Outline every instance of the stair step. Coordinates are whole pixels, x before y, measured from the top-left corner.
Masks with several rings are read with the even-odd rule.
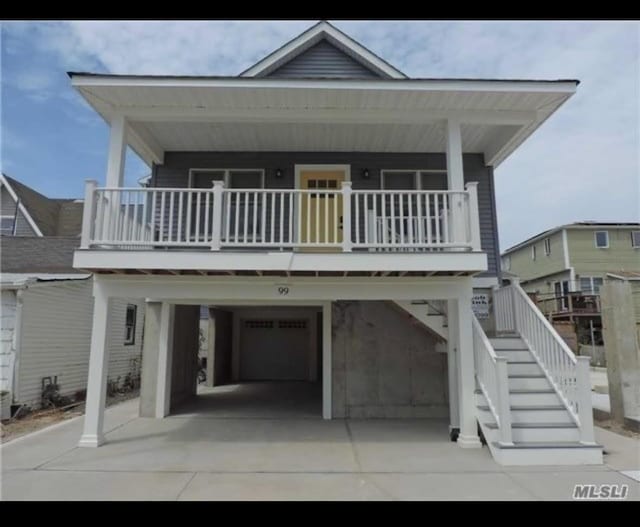
[[[510,361],[528,361],[533,360],[533,356],[529,350],[495,350],[497,356],[506,358]]]
[[[544,390],[551,389],[551,385],[548,379],[542,374],[513,374],[508,376],[509,390]]]
[[[502,445],[497,442],[492,443],[495,448],[511,450],[509,449],[575,449],[602,449],[602,446],[597,444],[592,445],[588,445],[578,442],[573,441],[561,442],[539,442],[516,442],[512,445]]]
[[[508,361],[507,364],[508,375],[537,375],[542,374],[542,370],[540,366],[537,362],[533,361],[513,361],[515,362]]]
[[[513,411],[559,411],[563,410],[566,411],[566,408],[562,405],[517,405],[509,407]],[[490,406],[486,405],[478,405],[479,408],[484,411],[488,411]]]
[[[520,423],[512,423],[512,429],[539,429],[550,428],[554,429],[563,428],[570,428],[577,429],[577,425],[572,422],[562,422],[554,423],[556,422],[544,423],[518,422]],[[497,423],[493,422],[483,424],[490,429],[497,429],[498,427]]]
[[[522,339],[518,338],[493,338],[489,340],[494,348],[494,349],[499,350],[507,349],[508,350],[527,350],[528,348]]]

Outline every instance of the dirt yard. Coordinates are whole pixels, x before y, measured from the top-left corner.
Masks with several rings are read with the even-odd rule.
[[[635,432],[622,427],[618,424],[611,421],[612,420],[606,419],[608,420],[594,420],[595,425],[608,430],[617,434],[636,439],[640,439],[640,433]]]
[[[0,425],[0,443],[4,443],[24,435],[57,423],[65,421],[84,414],[84,402],[76,406],[64,410],[60,409],[37,410],[17,419],[13,418],[9,420],[2,421]],[[129,392],[123,393],[119,393],[107,399],[106,405],[110,406],[139,396],[139,390]]]

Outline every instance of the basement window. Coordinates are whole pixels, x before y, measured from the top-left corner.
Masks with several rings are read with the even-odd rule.
[[[608,231],[595,231],[595,244],[596,248],[608,248],[609,246],[609,240]]]
[[[133,304],[128,304],[126,309],[125,328],[125,338],[124,345],[134,345],[135,343],[136,324],[137,314],[137,305]]]

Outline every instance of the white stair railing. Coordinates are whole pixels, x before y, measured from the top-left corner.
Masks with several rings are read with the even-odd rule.
[[[476,379],[499,429],[499,443],[503,445],[513,444],[512,438],[510,404],[508,382],[507,358],[497,356],[492,345],[477,319],[474,315],[472,321],[473,346],[475,366]]]
[[[576,357],[571,350],[521,287],[516,283],[493,291],[497,331],[517,332],[527,345],[566,407],[572,417],[580,429],[581,443],[594,443],[594,436],[589,363],[589,357]]]

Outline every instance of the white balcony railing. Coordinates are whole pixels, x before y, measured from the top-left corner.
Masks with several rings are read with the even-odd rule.
[[[340,189],[227,189],[217,180],[212,189],[172,188],[97,188],[95,181],[88,181],[86,189],[81,248],[113,248],[124,249],[184,247],[207,248],[216,251],[227,248],[302,249],[330,249],[348,252],[354,250],[389,251],[480,251],[480,237],[476,183],[469,183],[464,191],[435,191],[353,190],[349,181]]]

